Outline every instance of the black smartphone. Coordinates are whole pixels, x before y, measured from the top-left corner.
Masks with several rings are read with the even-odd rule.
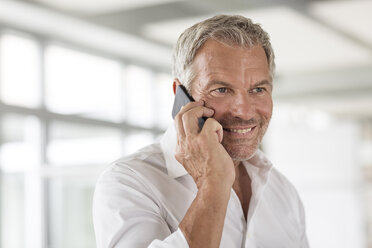
[[[176,115],[177,115],[181,108],[183,106],[192,101],[195,101],[188,93],[186,89],[183,85],[179,85],[176,89],[176,93],[174,101],[174,103],[172,111],[172,115],[173,119],[174,119]],[[199,118],[198,123],[200,129],[202,129],[203,126],[207,117],[201,117],[203,118]]]

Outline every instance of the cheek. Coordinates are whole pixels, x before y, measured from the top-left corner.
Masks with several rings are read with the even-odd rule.
[[[214,110],[215,111],[214,118],[218,119],[218,117],[223,115],[227,113],[225,112],[229,112],[230,107],[229,107],[230,105],[226,99],[221,99],[223,98],[218,99],[214,98],[206,98],[202,99],[205,101],[205,106]]]
[[[261,101],[257,101],[256,103],[256,107],[257,113],[263,117],[267,120],[270,120],[272,115],[273,105],[272,98],[268,98]]]
[[[205,101],[205,106],[214,110],[215,111],[214,118],[217,119],[227,113],[231,113],[231,111],[235,108],[237,103],[234,98],[213,98],[203,97],[200,99]],[[270,96],[256,99],[252,99],[252,114],[263,118],[268,121],[270,120],[272,115],[273,105],[272,99]]]

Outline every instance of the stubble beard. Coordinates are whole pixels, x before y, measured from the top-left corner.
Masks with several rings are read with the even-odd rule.
[[[222,144],[232,159],[236,161],[243,161],[248,160],[254,156],[258,149],[264,135],[268,127],[271,118],[263,118],[257,119],[253,118],[249,120],[244,120],[239,118],[229,117],[225,116],[219,120],[220,124],[224,127],[242,126],[247,125],[256,125],[255,130],[251,130],[256,133],[254,137],[248,138],[238,138],[224,137],[221,144]]]

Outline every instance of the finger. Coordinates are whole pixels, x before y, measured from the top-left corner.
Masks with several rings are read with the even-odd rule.
[[[204,101],[196,101],[198,102],[193,101],[186,104],[187,105],[182,106],[178,114],[178,115],[182,115],[191,109],[199,106],[203,106],[204,105]]]
[[[199,118],[204,117],[209,117],[213,116],[214,112],[214,110],[203,106],[199,106],[191,109],[184,113],[182,117],[185,133],[187,135],[195,135],[199,133],[200,131],[198,123]]]
[[[221,124],[216,120],[212,118],[208,118],[205,122],[205,123],[201,131],[203,133],[209,137],[216,137],[217,141],[220,143],[222,142],[223,136],[223,128]]]
[[[221,143],[223,139],[223,129],[219,129],[217,132],[218,138],[219,143]]]
[[[175,117],[176,132],[179,134],[176,136],[182,139],[184,138],[186,134],[185,134],[183,122],[182,117],[184,113],[192,108],[199,106],[201,106],[205,103],[203,101],[200,101],[196,102],[190,102],[187,104],[181,107],[180,111],[179,112]]]
[[[175,117],[175,126],[177,134],[177,138],[183,139],[186,135],[184,130],[182,118],[182,115],[177,114]]]

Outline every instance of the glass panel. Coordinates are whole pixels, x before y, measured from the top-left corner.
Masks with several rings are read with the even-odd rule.
[[[87,248],[96,247],[92,219],[92,204],[94,188],[96,178],[89,178],[85,175],[80,175],[80,176],[64,178],[53,178],[49,184],[49,209],[50,217],[49,221],[50,233],[50,243],[48,247],[59,248]]]
[[[64,114],[74,114],[88,117],[108,119],[116,121],[121,120],[121,112],[122,72],[120,64],[114,61],[94,56],[80,52],[56,46],[49,46],[46,50],[46,106],[52,111]]]
[[[140,132],[138,133],[134,133],[126,135],[124,141],[124,151],[126,155],[131,153],[135,152],[141,148],[150,144],[154,142],[154,135],[150,132]]]
[[[0,166],[3,172],[16,172],[29,171],[39,167],[40,163],[40,124],[37,118],[32,116],[26,116],[14,114],[7,114],[2,117],[1,130],[2,144],[0,144]]]
[[[29,107],[35,107],[39,105],[40,101],[40,52],[37,45],[33,40],[21,37],[10,35],[5,35],[1,37],[0,46],[0,81],[1,85],[0,94],[1,99],[4,103],[24,106]]]
[[[103,127],[83,125],[64,122],[53,122],[50,129],[50,142],[47,150],[48,160],[51,165],[58,166],[81,165],[102,165],[107,164],[121,156],[122,143],[120,131],[115,129]]]
[[[1,234],[0,247],[10,247],[19,248],[17,247],[37,248],[41,247],[41,242],[42,238],[41,231],[42,210],[41,203],[41,182],[40,177],[33,173],[27,174],[13,174],[0,174],[0,226]]]
[[[172,118],[171,113],[174,99],[173,86],[172,87],[173,81],[171,75],[167,74],[158,74],[156,77],[156,91],[155,89],[157,115],[156,124],[161,128],[166,129],[172,122]]]
[[[0,174],[0,194],[0,213],[1,223],[0,221],[1,229],[0,227],[1,232],[0,247],[6,247],[21,248],[25,247],[24,236],[25,235],[24,228],[24,222],[25,218],[24,213],[24,181],[22,175],[8,175]]]
[[[154,118],[155,114],[154,111],[155,107],[154,104],[155,100],[154,93],[154,84],[152,81],[152,74],[150,71],[140,67],[134,66],[128,66],[126,70],[125,90],[126,108],[126,120],[133,125],[137,125],[145,127],[152,127],[154,124]]]

